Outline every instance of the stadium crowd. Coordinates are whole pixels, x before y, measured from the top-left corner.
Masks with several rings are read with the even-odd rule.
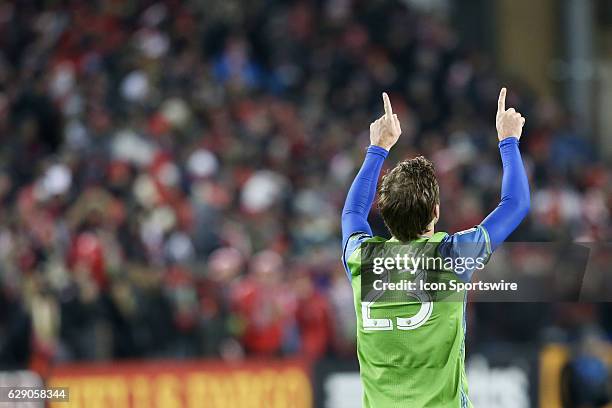
[[[120,358],[214,356],[235,360],[247,355],[353,356],[354,310],[351,291],[340,261],[339,215],[345,195],[368,144],[368,125],[381,111],[380,92],[388,90],[405,132],[386,166],[419,153],[434,159],[441,187],[441,230],[455,231],[477,225],[498,201],[501,171],[494,125],[497,93],[502,82],[510,87],[508,105],[518,107],[528,120],[522,145],[532,187],[532,213],[512,238],[521,241],[610,240],[610,171],[561,105],[535,94],[517,79],[499,77],[490,57],[462,42],[444,19],[406,8],[402,3],[339,0],[311,2],[209,0],[205,2],[94,1],[0,3],[0,359],[3,366],[30,366],[42,371],[55,361]],[[504,319],[518,319],[517,314],[481,313],[475,305],[470,315],[481,337],[520,341],[523,332],[504,328]],[[386,234],[375,210],[370,216],[377,233]],[[586,305],[581,310],[595,322],[599,308]]]

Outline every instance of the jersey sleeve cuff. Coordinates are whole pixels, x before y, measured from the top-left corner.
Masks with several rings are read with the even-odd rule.
[[[499,142],[499,148],[501,148],[504,146],[509,145],[513,145],[511,144],[517,145],[519,144],[519,140],[518,137],[513,136],[509,136],[511,137],[508,137]]]
[[[367,150],[367,153],[370,153],[378,155],[383,157],[383,159],[387,157],[389,153],[389,151],[379,146],[374,145],[370,145]]]

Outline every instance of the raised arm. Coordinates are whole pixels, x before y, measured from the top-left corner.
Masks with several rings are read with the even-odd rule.
[[[359,233],[365,233],[371,236],[372,232],[367,220],[367,217],[374,199],[379,176],[384,160],[388,154],[388,150],[378,146],[370,145],[367,150],[364,161],[360,169],[349,190],[342,213],[342,238],[343,248],[351,235]]]
[[[439,248],[440,254],[445,257],[462,258],[483,258],[488,259],[492,252],[512,233],[525,217],[529,209],[530,203],[529,185],[518,146],[525,120],[515,109],[505,109],[506,88],[502,88],[499,96],[496,123],[503,170],[500,204],[484,219],[481,224],[472,229],[449,235],[441,244]],[[459,276],[464,281],[470,281],[473,270],[469,270]]]
[[[360,234],[364,236],[371,236],[372,232],[367,220],[368,215],[375,196],[378,179],[383,162],[392,146],[396,143],[401,133],[401,128],[397,115],[393,114],[391,104],[387,94],[383,92],[383,98],[385,114],[370,125],[370,143],[364,161],[348,192],[342,213],[342,236],[343,262],[346,268],[346,260],[352,251],[347,245],[350,238]]]
[[[518,226],[527,214],[530,206],[530,195],[528,181],[518,146],[525,120],[521,115],[512,108],[505,110],[506,89],[502,88],[499,98],[496,125],[498,133],[499,145],[503,169],[501,192],[501,199],[497,208],[490,213],[481,224],[488,232],[491,244],[491,250],[495,250]]]

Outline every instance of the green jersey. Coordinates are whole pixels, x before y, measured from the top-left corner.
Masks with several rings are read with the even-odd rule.
[[[467,395],[467,384],[464,364],[465,314],[465,293],[459,291],[453,300],[435,301],[436,296],[423,291],[408,295],[402,292],[402,297],[389,301],[379,301],[370,294],[362,293],[362,261],[366,244],[385,244],[397,241],[375,237],[359,241],[363,244],[352,252],[346,261],[352,284],[357,321],[357,347],[363,391],[363,408],[423,408],[427,407],[444,408],[457,408],[472,407]],[[449,238],[447,233],[436,233],[430,238],[423,238],[400,246],[404,248],[414,245],[422,255],[439,257],[438,248],[441,241]],[[457,279],[456,273],[443,269],[435,271],[422,271],[426,274],[425,281],[448,281]],[[486,251],[490,256],[490,247],[487,241]],[[478,227],[473,230],[482,233]]]

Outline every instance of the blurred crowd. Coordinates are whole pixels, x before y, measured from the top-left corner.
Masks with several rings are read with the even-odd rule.
[[[611,174],[570,115],[555,101],[535,94],[518,79],[500,78],[491,58],[470,44],[463,44],[444,19],[407,8],[402,2],[334,0],[322,2],[257,0],[149,1],[44,2],[25,0],[0,3],[0,361],[3,366],[30,366],[43,371],[52,362],[87,359],[212,356],[235,360],[250,355],[352,356],[354,345],[354,309],[351,290],[340,262],[339,215],[346,192],[368,146],[368,124],[381,113],[381,91],[388,91],[405,133],[385,165],[420,153],[434,160],[441,185],[441,229],[453,232],[479,223],[498,202],[501,171],[494,125],[497,95],[502,82],[509,87],[508,106],[515,106],[528,120],[521,144],[532,187],[532,213],[512,238],[524,241],[602,241],[610,239]],[[387,234],[375,209],[370,216],[376,233]],[[476,324],[486,333],[487,313]],[[499,322],[500,316],[489,312],[489,320]],[[514,329],[497,335],[513,336]]]

